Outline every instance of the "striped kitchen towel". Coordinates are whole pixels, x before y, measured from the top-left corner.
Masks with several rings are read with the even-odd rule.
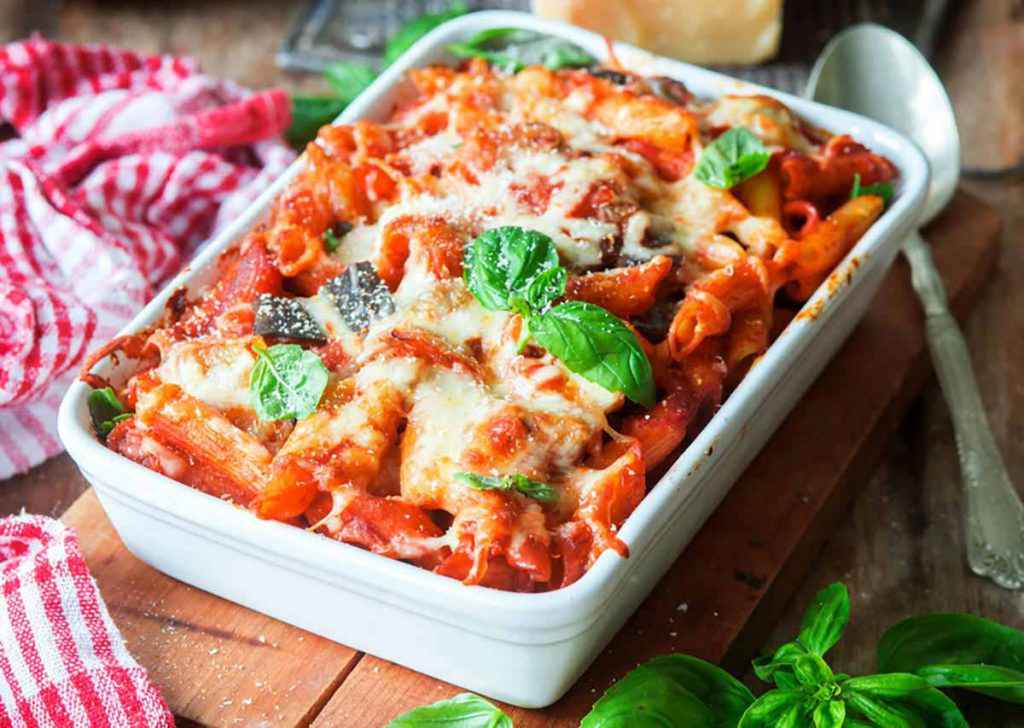
[[[279,137],[290,121],[289,99],[279,90],[252,93],[236,85],[200,74],[192,59],[152,55],[94,45],[65,45],[36,37],[0,48],[0,140],[5,122],[12,131],[0,145],[0,480],[27,469],[62,450],[56,435],[56,410],[84,355],[114,335],[217,228],[234,217],[295,158]]]
[[[74,533],[59,522],[42,516],[22,515],[0,519],[0,727],[171,728],[175,722],[161,696],[141,666],[130,656],[89,572]]]

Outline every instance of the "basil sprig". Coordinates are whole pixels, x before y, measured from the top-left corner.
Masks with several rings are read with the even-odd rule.
[[[469,693],[463,693],[452,698],[414,709],[393,719],[385,728],[513,728],[512,720],[508,715],[485,699]]]
[[[451,4],[448,10],[438,13],[427,13],[411,20],[401,27],[389,40],[386,46],[383,58],[385,65],[390,65],[421,38],[434,29],[447,21],[468,13],[469,9],[465,2],[459,0]]]
[[[315,137],[320,128],[330,123],[361,93],[375,80],[379,72],[373,66],[355,62],[342,61],[331,64],[324,71],[324,76],[335,94],[328,96],[296,96],[292,98],[291,113],[291,124],[285,134],[286,141],[298,150]],[[421,15],[404,24],[387,42],[383,57],[385,67],[392,63],[418,40],[442,23],[469,12],[468,6],[459,0],[446,11]]]
[[[564,293],[567,276],[564,268],[560,266],[557,250],[549,237],[539,232],[516,227],[507,226],[487,230],[468,246],[464,254],[464,277],[469,288],[483,307],[496,311],[511,310],[526,314],[533,310],[541,311]]]
[[[252,369],[250,381],[250,393],[257,416],[264,421],[287,419],[303,419],[314,412],[328,383],[328,370],[317,355],[295,344],[279,344],[266,348],[257,345],[252,348],[258,358]]]
[[[464,255],[464,278],[470,290],[481,304],[491,310],[515,311],[523,317],[522,345],[532,338],[573,372],[611,391],[622,392],[630,399],[646,406],[654,405],[655,387],[651,365],[636,337],[620,319],[599,306],[584,302],[574,301],[551,305],[564,294],[568,273],[559,263],[557,250],[549,237],[537,231],[508,226],[488,230],[469,244]]]
[[[527,497],[546,503],[558,501],[558,493],[552,486],[526,477],[520,474],[514,474],[497,477],[489,476],[468,472],[457,472],[454,477],[467,485],[478,490],[487,490],[516,491]]]
[[[482,58],[510,73],[515,73],[529,65],[542,65],[552,69],[592,66],[598,61],[578,46],[563,39],[527,30],[515,28],[494,28],[481,31],[466,41],[447,45],[447,50],[459,58]]]
[[[806,612],[797,637],[754,665],[758,676],[776,686],[756,699],[742,683],[712,664],[686,655],[663,655],[639,666],[607,690],[581,722],[580,728],[967,728],[966,720],[953,701],[937,688],[962,687],[1013,703],[1024,703],[1024,632],[966,614],[935,614],[904,620],[885,633],[877,649],[882,674],[853,677],[833,671],[823,657],[840,639],[850,617],[849,597],[845,585],[835,583],[820,592]],[[459,722],[456,716],[451,723],[415,721],[390,724],[399,728],[469,727],[498,725],[511,728],[511,723]],[[439,721],[445,714],[431,713],[432,718]]]
[[[285,138],[291,146],[298,149],[314,138],[320,128],[331,123],[344,109],[347,104],[340,99],[333,97],[293,96],[291,100],[291,123],[285,134]]]
[[[850,199],[854,199],[861,196],[868,195],[875,195],[881,197],[886,207],[889,205],[894,195],[894,189],[890,182],[885,181],[870,185],[861,185],[861,175],[855,174],[851,192]]]
[[[763,171],[767,166],[771,157],[771,151],[754,134],[744,127],[736,126],[725,132],[703,150],[694,172],[697,179],[708,186],[720,189],[729,189]]]
[[[127,412],[114,391],[110,386],[99,389],[93,389],[88,395],[87,404],[91,420],[98,435],[105,439],[119,422],[131,417],[133,413]]]
[[[779,647],[772,655],[754,661],[755,675],[764,682],[774,682],[776,689],[762,695],[750,708],[739,723],[739,728],[774,728],[781,726],[827,728],[874,726],[882,728],[913,726],[944,728],[967,728],[966,720],[952,701],[921,677],[904,672],[893,672],[861,677],[834,673],[823,657],[840,639],[850,617],[849,595],[845,586],[837,583],[823,589],[806,612],[796,639]]]

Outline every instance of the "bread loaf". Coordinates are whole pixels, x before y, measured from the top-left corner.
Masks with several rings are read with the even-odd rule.
[[[769,59],[777,52],[782,27],[782,0],[533,0],[534,12],[539,16],[561,20],[586,28],[611,38],[639,46],[654,53],[698,64],[753,64]]]

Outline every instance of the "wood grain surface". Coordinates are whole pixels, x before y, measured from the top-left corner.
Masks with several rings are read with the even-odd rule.
[[[307,726],[356,662],[358,654],[348,648],[277,621],[171,579],[143,564],[126,550],[104,514],[94,492],[89,490],[67,511],[62,520],[77,530],[86,560],[130,652],[145,667],[177,717],[206,726]]]
[[[901,265],[890,272],[865,319],[730,492],[726,499],[640,609],[564,700],[541,712],[512,709],[518,728],[573,727],[607,685],[640,662],[665,652],[682,651],[740,669],[756,652],[804,576],[822,542],[835,530],[852,496],[863,487],[905,411],[926,380],[928,370],[919,309]],[[314,726],[380,727],[401,711],[459,691],[431,678],[309,635],[165,577],[135,559],[122,547],[92,492],[86,493],[63,518],[78,529],[84,554],[130,650],[150,671],[177,715],[203,725],[248,725],[271,718],[274,725],[300,726],[315,716]],[[931,231],[935,254],[956,311],[962,314],[975,301],[994,263],[999,220],[992,210],[967,194],[959,194]]]
[[[804,605],[818,588],[840,578],[848,583],[854,598],[854,621],[835,653],[836,663],[849,672],[872,670],[874,644],[884,627],[907,614],[940,610],[969,610],[1024,627],[1024,596],[1000,589],[967,573],[960,543],[961,487],[952,430],[940,392],[930,383],[897,429],[894,447],[873,475],[821,550],[806,559],[807,579],[789,603],[775,604],[770,594],[760,603],[782,615],[765,643],[774,645],[791,637]],[[95,0],[61,3],[56,0],[0,0],[0,42],[15,39],[37,30],[62,40],[118,43],[143,50],[190,53],[211,73],[257,87],[280,85],[289,90],[317,91],[325,87],[316,77],[284,74],[273,66],[273,53],[300,4],[269,0],[181,0],[171,3],[118,0]],[[939,71],[955,101],[965,165],[998,169],[1024,160],[1024,83],[1020,83],[1024,56],[1024,4],[1019,0],[963,0],[957,3],[955,22],[940,41]],[[1020,373],[1024,350],[1024,184],[1019,177],[985,182],[967,180],[965,187],[997,208],[1005,226],[996,274],[965,327],[981,389],[1012,478],[1024,482],[1024,387]],[[58,515],[86,486],[66,456],[60,456],[19,478],[0,484],[0,514],[26,509]],[[986,702],[971,706],[967,714],[973,728],[1024,725],[1023,720]],[[771,623],[766,611],[753,613],[752,619]],[[446,693],[441,685],[423,699]],[[360,670],[345,682],[355,687]]]

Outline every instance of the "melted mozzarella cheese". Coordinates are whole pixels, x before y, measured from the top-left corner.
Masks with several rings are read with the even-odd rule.
[[[779,147],[786,147],[807,153],[813,149],[812,144],[799,130],[799,125],[792,113],[784,104],[769,96],[745,96],[731,95],[722,97],[715,102],[707,118],[708,125],[720,127],[745,127],[761,138],[767,144]]]
[[[161,363],[156,372],[161,381],[178,385],[187,394],[218,409],[226,409],[234,407],[252,407],[249,386],[252,367],[255,363],[255,357],[249,349],[247,341],[239,340],[209,342],[199,340],[176,342],[169,346],[163,354]]]

